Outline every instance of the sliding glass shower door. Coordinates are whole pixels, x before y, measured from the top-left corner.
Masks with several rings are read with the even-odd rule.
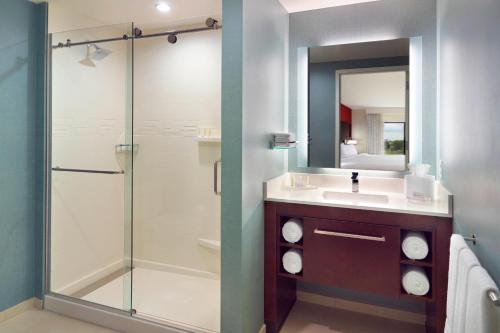
[[[50,292],[75,298],[126,311],[131,311],[132,297],[132,155],[134,151],[132,133],[132,90],[133,39],[106,40],[113,36],[132,36],[132,23],[51,34],[50,85],[51,111],[49,115],[49,128],[51,141],[49,145],[50,176],[50,275]],[[113,282],[113,287],[105,294],[97,292],[100,286]]]
[[[221,71],[221,31],[215,19],[201,19],[200,26],[163,33],[141,34],[130,25],[117,25],[53,34],[51,54],[51,113],[49,119],[50,200],[49,205],[49,280],[51,293],[124,311],[140,318],[195,332],[220,332],[220,261]],[[176,37],[175,41],[164,37],[166,33]]]

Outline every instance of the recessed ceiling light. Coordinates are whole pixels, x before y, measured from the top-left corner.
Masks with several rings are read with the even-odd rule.
[[[156,3],[156,9],[161,12],[168,12],[172,9],[171,8],[166,2],[160,2]]]

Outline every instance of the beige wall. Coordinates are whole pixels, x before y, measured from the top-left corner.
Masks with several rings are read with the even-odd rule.
[[[368,132],[367,115],[365,110],[353,110],[352,115],[352,137],[357,140],[358,140],[358,144],[356,146],[358,153],[366,153],[367,149],[368,141],[367,143]]]
[[[352,137],[358,141],[358,143],[356,146],[358,153],[366,153],[367,151],[368,126],[367,121],[367,114],[372,113],[378,113],[382,114],[382,118],[383,122],[405,122],[405,108],[370,108],[365,110],[353,110],[352,115]]]

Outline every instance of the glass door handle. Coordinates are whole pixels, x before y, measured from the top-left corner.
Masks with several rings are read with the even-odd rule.
[[[53,170],[51,171],[69,172],[80,173],[84,173],[103,174],[123,174],[126,172],[122,170],[118,171],[99,170],[81,169],[75,169],[65,168],[55,167],[51,169]]]
[[[222,163],[221,159],[219,159],[214,162],[214,168],[213,166],[214,172],[214,191],[215,195],[220,195],[221,193],[218,188],[218,181],[219,183],[218,176],[218,165]]]

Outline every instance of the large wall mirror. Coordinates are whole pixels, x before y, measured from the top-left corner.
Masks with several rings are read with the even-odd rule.
[[[304,115],[298,117],[298,130],[305,132],[297,134],[301,143],[298,154],[303,154],[301,167],[314,168],[329,168],[402,172],[406,170],[410,161],[411,139],[415,140],[415,136],[411,137],[412,112],[420,112],[411,103],[410,89],[411,85],[410,58],[410,38],[304,48],[299,51],[299,69],[298,73],[299,105],[301,102]]]

